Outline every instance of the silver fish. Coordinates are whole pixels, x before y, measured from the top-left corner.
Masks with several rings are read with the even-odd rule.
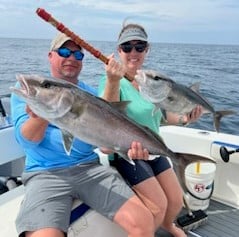
[[[70,153],[72,142],[75,137],[95,146],[108,148],[119,154],[124,158],[132,162],[127,156],[127,153],[132,141],[138,141],[153,155],[163,155],[171,158],[179,178],[181,184],[185,185],[184,171],[186,166],[190,163],[198,161],[211,162],[215,162],[209,158],[191,154],[175,153],[167,147],[160,136],[149,129],[138,124],[129,118],[122,112],[128,102],[122,102],[110,103],[100,98],[94,96],[70,83],[63,80],[50,78],[46,79],[42,77],[34,75],[18,75],[17,79],[20,83],[21,87],[12,87],[11,90],[17,95],[23,98],[30,107],[34,113],[60,128],[63,134],[63,141],[66,151]]]
[[[166,111],[174,112],[180,114],[186,114],[192,111],[192,109],[196,107],[196,105],[201,105],[203,109],[203,113],[212,113],[213,115],[214,126],[216,131],[219,133],[220,121],[223,116],[228,115],[235,114],[236,112],[229,110],[216,111],[210,103],[199,92],[199,88],[200,84],[198,83],[193,84],[191,87],[187,87],[181,84],[177,83],[168,77],[158,72],[151,70],[138,70],[135,79],[139,85],[139,90],[142,96],[146,99],[155,104],[157,110],[160,108]]]

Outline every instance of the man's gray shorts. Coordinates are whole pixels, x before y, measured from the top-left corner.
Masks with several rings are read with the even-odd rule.
[[[50,170],[52,171],[27,172],[23,174],[23,182],[26,188],[25,195],[16,221],[16,225],[19,235],[26,231],[32,231],[48,227],[58,228],[59,229],[66,233],[69,226],[69,222],[73,200],[78,198],[95,210],[110,219],[113,219],[115,214],[118,210],[128,199],[134,195],[133,191],[128,186],[119,174],[119,173],[112,168],[100,165],[97,160],[97,162],[60,169]]]

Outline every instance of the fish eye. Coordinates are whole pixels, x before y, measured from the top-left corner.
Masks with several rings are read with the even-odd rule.
[[[41,87],[46,88],[50,88],[51,87],[51,83],[47,82],[43,82],[41,86]]]
[[[160,80],[161,78],[159,76],[155,76],[153,79],[156,81]]]
[[[175,100],[173,96],[168,96],[167,98],[169,102],[173,102]]]

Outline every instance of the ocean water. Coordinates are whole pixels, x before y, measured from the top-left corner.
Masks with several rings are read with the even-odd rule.
[[[196,82],[201,82],[200,92],[213,106],[217,110],[223,110],[228,109],[236,111],[237,115],[226,116],[221,121],[220,131],[226,133],[239,135],[239,95],[238,91],[239,87],[239,45],[210,45],[188,44],[178,44],[152,43],[150,50],[144,65],[144,69],[151,69],[159,71],[169,76],[177,82],[189,86]],[[0,75],[0,95],[10,93],[10,86],[14,85],[16,81],[16,74],[37,74],[45,76],[50,76],[47,56],[50,44],[50,40],[23,39],[0,39],[2,47],[1,52]],[[83,69],[79,79],[84,81],[96,88],[100,79],[104,72],[104,66],[102,62],[86,51],[85,56]],[[107,42],[91,41],[90,44],[100,51],[106,56],[114,52],[117,59],[116,46],[116,42]],[[214,131],[212,114],[204,115],[195,123],[188,125],[191,127]]]

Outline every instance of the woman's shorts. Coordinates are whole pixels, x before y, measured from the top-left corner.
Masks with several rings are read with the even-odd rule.
[[[135,165],[130,164],[129,162],[115,154],[114,156],[114,160],[109,163],[116,168],[123,177],[131,186],[136,185],[141,182],[151,177],[157,176],[159,174],[172,167],[167,157],[162,156],[158,157],[153,160],[140,160],[134,159]]]

